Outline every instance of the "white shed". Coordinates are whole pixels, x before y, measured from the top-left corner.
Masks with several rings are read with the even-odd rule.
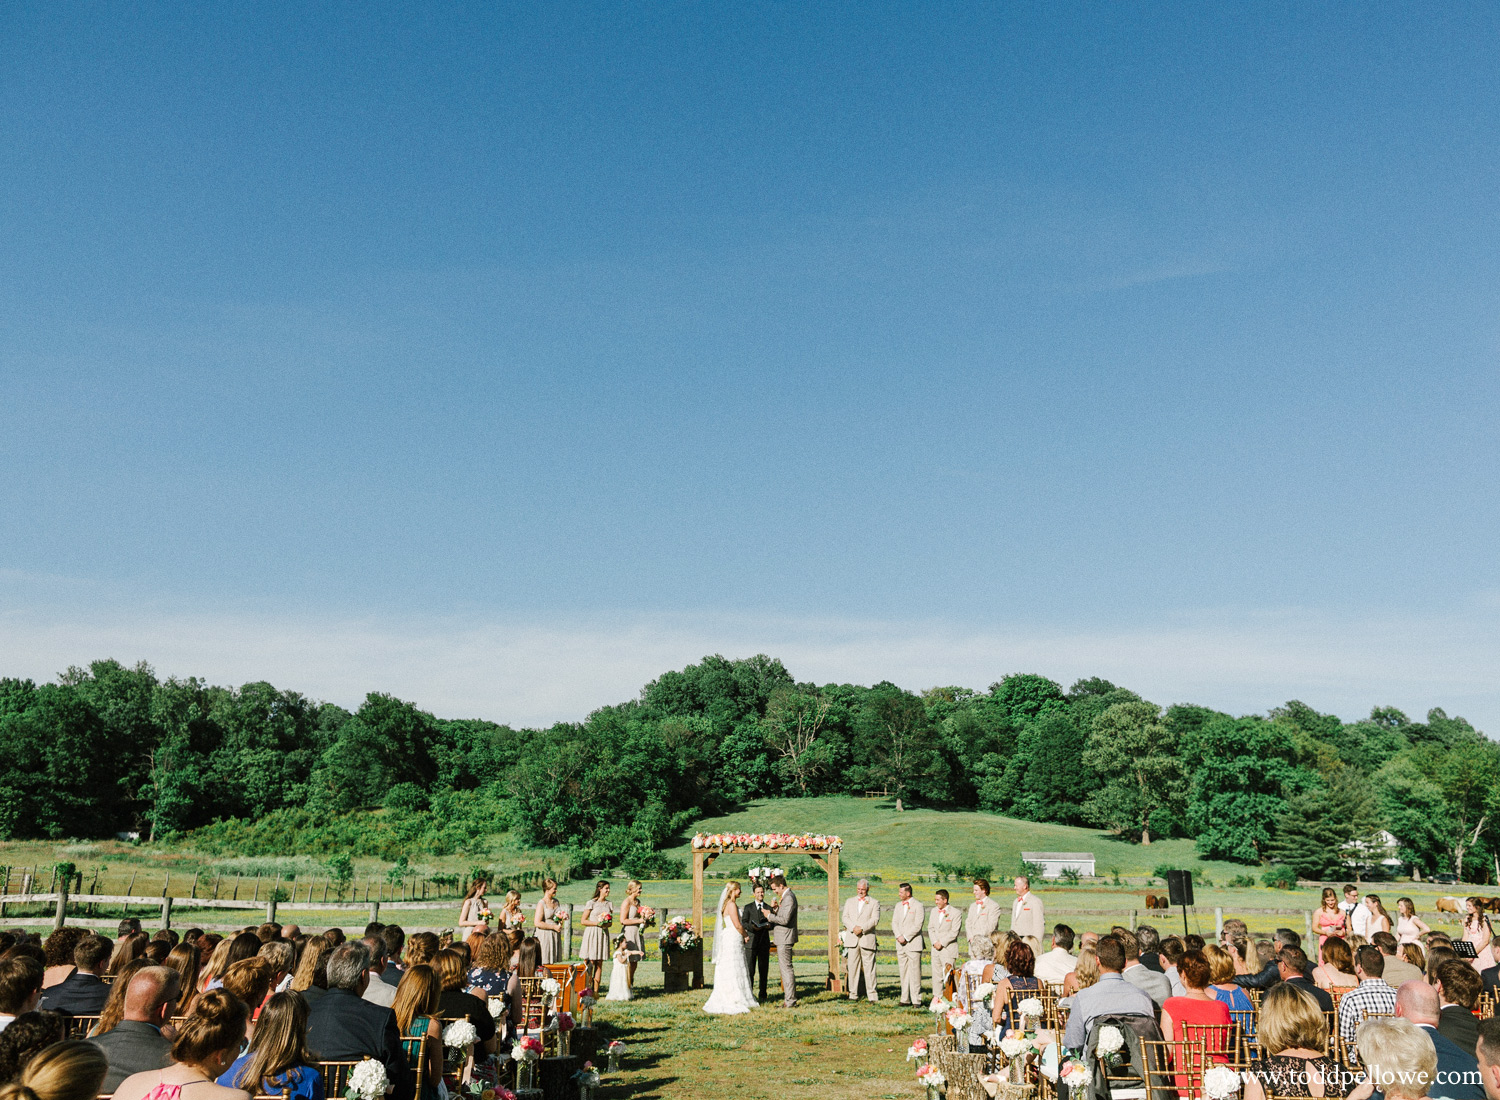
[[[1022,861],[1034,864],[1041,867],[1041,877],[1049,879],[1058,878],[1065,870],[1073,870],[1082,876],[1093,876],[1095,872],[1095,859],[1092,853],[1084,852],[1021,852]]]

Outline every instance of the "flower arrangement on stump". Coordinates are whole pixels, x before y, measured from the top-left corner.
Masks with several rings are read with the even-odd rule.
[[[917,1069],[917,1077],[919,1084],[926,1088],[928,1100],[939,1100],[942,1091],[946,1085],[946,1080],[942,1073],[934,1066],[929,1064],[924,1064]]]
[[[670,918],[659,934],[659,946],[664,953],[689,950],[698,945],[699,939],[690,919],[678,916]]]
[[[534,1036],[524,1036],[512,1046],[511,1058],[517,1062],[517,1092],[532,1089],[537,1061],[543,1056],[542,1042]]]
[[[584,1061],[582,1068],[573,1076],[579,1086],[579,1100],[592,1100],[594,1093],[600,1083],[600,1075],[591,1061]]]
[[[620,1040],[612,1040],[605,1050],[608,1060],[607,1068],[610,1073],[620,1072],[620,1061],[627,1049],[626,1044]]]
[[[907,1052],[906,1058],[907,1062],[918,1061],[918,1068],[927,1064],[929,1057],[929,1051],[926,1039],[919,1038],[912,1043]]]

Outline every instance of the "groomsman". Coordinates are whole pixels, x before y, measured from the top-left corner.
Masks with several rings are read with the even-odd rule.
[[[1044,914],[1042,900],[1031,892],[1029,878],[1025,876],[1018,876],[1014,881],[1015,898],[1012,915],[1011,930],[1020,936],[1035,936],[1039,942],[1044,934]]]
[[[876,931],[880,915],[880,904],[869,896],[869,882],[862,878],[856,885],[856,895],[847,900],[842,911],[844,931],[840,938],[845,950],[849,987],[849,1000],[858,999],[858,975],[863,972],[866,995],[872,1003],[879,1002],[875,979]]]
[[[935,892],[935,906],[928,918],[928,936],[931,946],[932,989],[934,997],[941,995],[948,974],[957,961],[959,952],[957,941],[960,934],[962,919],[956,909],[949,905],[949,894],[944,888]]]
[[[923,934],[925,910],[922,904],[913,898],[911,884],[903,882],[898,887],[899,900],[892,913],[892,932],[897,944],[896,950],[900,983],[900,1005],[922,1006],[921,958],[924,945]]]
[[[965,922],[965,935],[971,944],[976,940],[989,940],[990,936],[998,927],[1001,915],[1001,909],[998,903],[990,898],[990,884],[985,878],[976,878],[973,884],[974,902],[969,906]]]

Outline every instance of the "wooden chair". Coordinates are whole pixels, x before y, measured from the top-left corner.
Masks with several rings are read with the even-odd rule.
[[[1211,1062],[1227,1065],[1241,1071],[1249,1068],[1250,1054],[1239,1025],[1233,1022],[1228,1025],[1183,1023],[1183,1042],[1198,1044]],[[1217,1058],[1224,1058],[1222,1063],[1217,1063]]]
[[[354,1067],[358,1066],[364,1059],[348,1061],[330,1061],[318,1063],[318,1069],[322,1075],[325,1089],[325,1097],[342,1097],[346,1090],[348,1078]]]
[[[415,1066],[415,1087],[413,1095],[416,1100],[422,1100],[430,1036],[424,1034],[420,1036],[402,1037],[401,1043],[409,1065]]]
[[[946,1080],[946,1096],[951,1100],[990,1100],[980,1081],[980,1077],[986,1072],[986,1059],[984,1055],[960,1053],[943,1053],[936,1056],[935,1063]]]
[[[1042,1027],[1061,1031],[1062,1026],[1058,1019],[1058,1001],[1062,995],[1062,983],[1054,983],[1042,982],[1040,991],[1038,995],[1043,1002],[1044,1010]]]
[[[85,1038],[89,1033],[99,1022],[101,1017],[97,1015],[79,1015],[71,1017],[69,1023],[68,1038],[73,1039]]]
[[[520,1022],[517,1031],[522,1035],[530,1034],[540,1036],[546,1021],[546,1004],[547,998],[541,987],[543,976],[527,977],[518,978],[519,986],[518,993],[521,1003]]]
[[[291,1087],[289,1085],[280,1092],[274,1093],[256,1093],[252,1094],[253,1100],[290,1100],[291,1094]]]
[[[1157,1040],[1141,1039],[1140,1044],[1145,1070],[1144,1080],[1146,1100],[1196,1100],[1203,1095],[1202,1079],[1206,1069],[1216,1064],[1208,1055],[1202,1043],[1186,1039],[1182,1040]]]
[[[1488,993],[1481,993],[1478,1003],[1478,1014],[1481,1019],[1488,1019],[1495,1017],[1496,1001],[1494,996]]]

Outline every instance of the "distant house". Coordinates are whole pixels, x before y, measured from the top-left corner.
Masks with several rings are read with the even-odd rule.
[[[1022,861],[1034,864],[1041,867],[1041,878],[1057,879],[1064,871],[1072,870],[1083,876],[1093,876],[1095,872],[1095,859],[1092,853],[1084,852],[1021,852]]]

